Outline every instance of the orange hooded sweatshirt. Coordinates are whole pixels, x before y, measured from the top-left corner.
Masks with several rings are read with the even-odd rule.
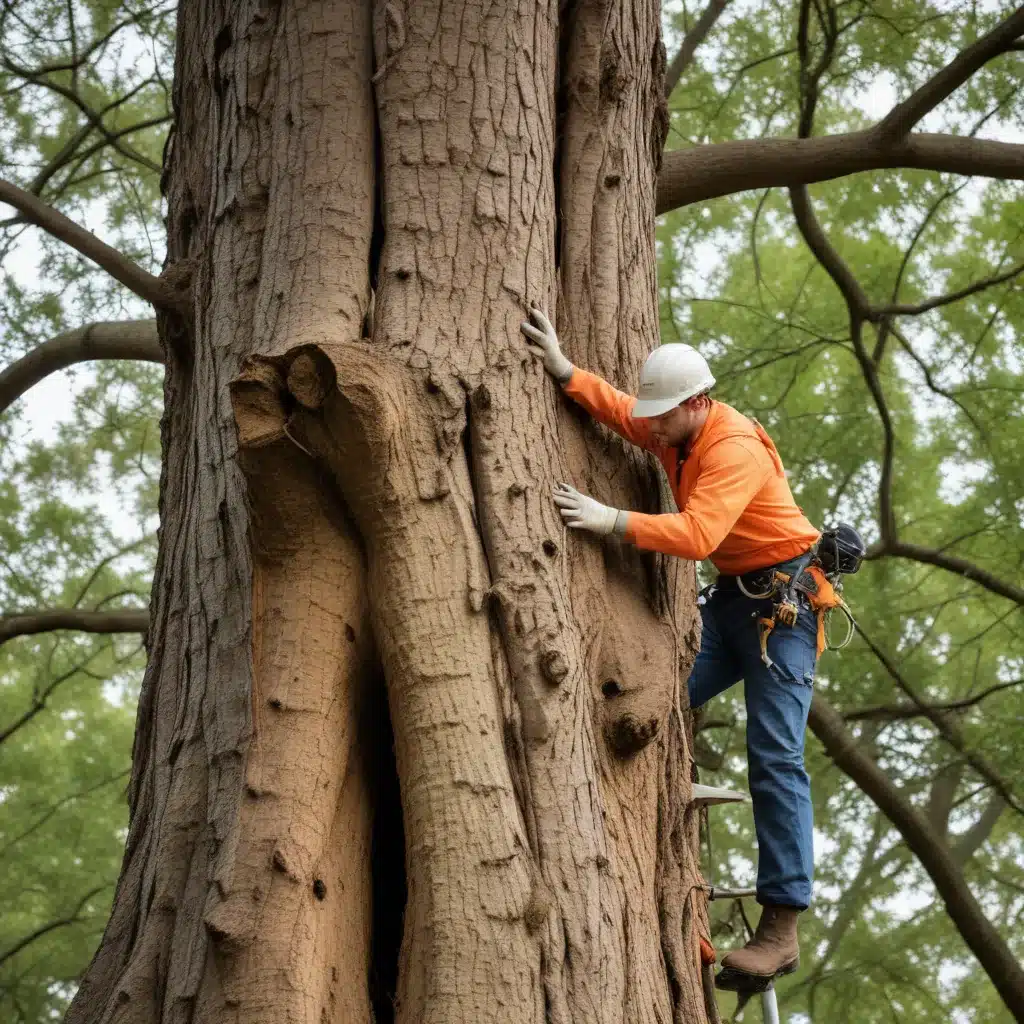
[[[631,442],[656,454],[666,471],[680,512],[656,515],[629,512],[624,536],[638,547],[695,560],[710,558],[721,574],[738,575],[794,558],[815,543],[820,535],[795,503],[778,452],[763,428],[723,402],[713,401],[706,421],[684,458],[679,449],[660,446],[651,440],[649,420],[630,417],[636,399],[618,391],[597,375],[576,368],[562,389],[594,417]]]

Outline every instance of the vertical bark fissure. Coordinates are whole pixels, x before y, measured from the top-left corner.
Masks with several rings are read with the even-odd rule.
[[[369,987],[373,1014],[370,1024],[394,1024],[399,962],[407,889],[404,857],[405,845],[400,788],[394,752],[394,736],[387,705],[387,697],[383,675],[379,673],[374,680],[374,722],[369,742],[375,753],[374,818],[371,859],[373,917]]]
[[[324,147],[338,132],[305,129],[278,105],[284,95],[324,124],[338,110],[357,110],[351,99],[362,89],[368,113],[368,71],[357,69],[355,87],[332,103],[310,95],[320,81],[339,79],[327,63],[340,51],[343,63],[353,45],[369,65],[369,12],[319,4],[184,2],[180,8],[175,89],[176,127],[165,178],[169,203],[168,273],[193,276],[194,329],[188,345],[169,344],[161,499],[161,545],[154,589],[151,657],[142,693],[133,777],[131,835],[111,923],[69,1015],[69,1020],[193,1020],[238,1018],[298,1019],[303,1001],[317,1002],[316,992],[266,995],[289,987],[270,980],[237,998],[239,977],[277,947],[253,941],[252,928],[275,898],[272,859],[256,849],[254,832],[244,820],[270,830],[273,820],[253,808],[274,803],[245,779],[261,762],[251,749],[253,685],[253,594],[266,596],[265,571],[251,561],[249,509],[227,388],[245,357],[287,342],[280,334],[311,314],[310,290],[329,307],[320,316],[355,315],[365,306],[367,249],[358,239],[360,218],[343,215],[337,246],[323,244],[332,187],[346,189]],[[323,877],[330,854],[301,885],[304,901],[328,918],[339,888]],[[308,147],[307,167],[319,172],[320,181],[274,169]],[[330,265],[334,282],[356,282],[341,302],[315,279]],[[287,280],[292,315],[279,299],[281,271],[299,260],[308,270]],[[326,221],[314,251],[296,252],[310,229]],[[297,74],[299,49],[312,60],[304,84]],[[259,862],[258,883],[238,872]],[[323,45],[325,36],[344,43],[331,54]],[[284,221],[305,203],[305,213],[287,228]],[[338,845],[330,835],[320,835],[321,850]],[[350,811],[339,802],[332,816],[340,821]],[[321,992],[331,1020],[331,993]],[[300,832],[302,815],[287,813]],[[353,261],[359,264],[359,276],[346,274]],[[242,913],[243,891],[253,907]]]
[[[657,3],[641,8],[610,2],[574,5],[563,31],[569,34],[563,82],[566,98],[559,191],[561,216],[561,296],[558,323],[571,358],[628,391],[635,387],[641,361],[659,341],[653,228],[656,173],[665,130],[664,59]],[[661,558],[636,558],[626,550],[618,568],[606,555],[603,589],[608,610],[608,649],[618,652],[607,667],[629,682],[626,695],[606,704],[607,723],[620,735],[648,735],[643,723],[655,722],[659,739],[640,755],[651,759],[647,767],[602,765],[602,798],[607,806],[614,853],[629,898],[622,901],[623,934],[643,955],[628,957],[619,952],[627,1020],[701,1020],[704,1005],[697,970],[697,921],[688,912],[690,887],[698,880],[696,819],[685,813],[689,787],[688,746],[680,714],[682,670],[688,670],[690,658],[682,657],[682,639],[692,631],[693,579]],[[571,482],[615,507],[660,510],[673,507],[664,482],[644,455],[589,425],[580,437],[567,436],[565,446],[580,470]],[[648,594],[646,608],[636,602],[636,592]],[[637,650],[635,636],[644,636],[644,650]],[[670,990],[667,974],[677,983]]]

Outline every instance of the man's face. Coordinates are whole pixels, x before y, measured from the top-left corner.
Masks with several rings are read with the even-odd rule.
[[[706,398],[698,397],[687,401],[658,416],[648,418],[653,439],[658,445],[666,447],[681,447],[695,434],[706,418],[706,410],[709,404]]]

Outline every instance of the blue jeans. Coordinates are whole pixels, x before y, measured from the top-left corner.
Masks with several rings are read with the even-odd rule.
[[[768,653],[774,664],[769,670],[761,659],[756,617],[770,611],[770,602],[751,600],[735,590],[716,589],[701,607],[702,623],[701,647],[688,682],[690,706],[696,708],[743,679],[745,684],[748,773],[758,847],[757,901],[805,909],[810,903],[813,871],[813,823],[809,777],[804,766],[804,740],[817,657],[815,613],[801,600],[798,621],[792,628],[777,624],[768,641]]]

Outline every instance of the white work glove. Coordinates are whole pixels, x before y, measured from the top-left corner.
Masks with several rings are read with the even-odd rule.
[[[620,536],[624,535],[628,513],[602,504],[564,483],[558,483],[553,490],[554,501],[559,508],[565,524],[571,528],[588,530],[603,536],[614,532]]]
[[[520,329],[526,338],[528,348],[532,355],[542,360],[545,370],[560,384],[566,384],[572,376],[573,366],[561,351],[557,335],[554,328],[544,313],[534,305],[529,314],[534,323],[523,322]]]

